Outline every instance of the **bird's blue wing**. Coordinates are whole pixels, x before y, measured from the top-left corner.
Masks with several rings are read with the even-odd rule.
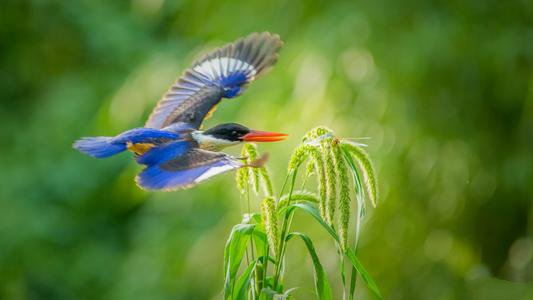
[[[112,142],[116,144],[122,144],[128,142],[135,144],[136,143],[147,143],[160,140],[165,141],[172,140],[180,137],[178,133],[162,130],[147,128],[135,128],[124,132],[118,135],[112,139]]]
[[[277,60],[282,43],[279,36],[265,32],[260,34],[254,33],[209,53],[193,64],[176,82],[158,103],[156,107],[151,114],[145,126],[151,128],[161,128],[176,122],[183,122],[192,124],[195,128],[199,128],[203,120],[209,116],[222,98],[230,98],[235,97],[242,93],[246,85],[274,65]]]
[[[207,151],[196,148],[193,148],[183,154],[179,155],[172,159],[153,165],[148,166],[136,177],[136,181],[139,187],[149,190],[163,190],[167,191],[188,188],[214,176],[243,166],[243,164],[235,159],[223,153]]]
[[[162,163],[169,160],[177,158],[186,153],[192,149],[196,146],[195,142],[187,140],[177,140],[172,142],[155,147],[149,150],[145,153],[141,155],[136,158],[137,163],[150,166]]]

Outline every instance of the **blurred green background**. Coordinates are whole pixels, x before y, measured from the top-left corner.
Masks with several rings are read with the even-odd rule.
[[[140,169],[128,155],[98,161],[70,149],[73,140],[85,135],[112,135],[142,124],[153,106],[184,68],[202,53],[254,31],[266,30],[280,34],[285,42],[278,65],[237,100],[225,102],[206,126],[232,120],[259,129],[287,132],[292,136],[287,142],[260,146],[271,154],[270,164],[278,190],[285,174],[286,160],[304,132],[317,125],[327,125],[343,137],[370,137],[368,151],[374,159],[380,182],[379,208],[369,210],[359,256],[377,282],[386,299],[533,299],[533,213],[533,5],[528,1],[425,1],[421,0],[341,1],[172,1],[168,0],[86,1],[4,0],[0,4],[0,299],[220,299],[223,282],[222,265],[223,245],[232,225],[240,221],[243,203],[235,189],[233,174],[225,174],[191,190],[168,193],[147,193],[137,188],[132,179]],[[293,244],[289,250],[288,284],[302,288],[296,293],[297,299],[311,299],[312,267],[301,244]],[[320,257],[335,283],[336,257],[330,240],[303,215],[294,225],[316,238]],[[362,290],[360,297],[367,300],[371,296]]]

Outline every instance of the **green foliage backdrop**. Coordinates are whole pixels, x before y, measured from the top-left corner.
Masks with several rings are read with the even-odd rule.
[[[240,218],[242,206],[232,175],[223,175],[192,190],[170,193],[147,193],[134,186],[133,177],[140,170],[127,155],[98,162],[71,149],[70,144],[81,135],[111,135],[142,124],[153,105],[186,66],[201,53],[254,31],[266,30],[280,34],[286,43],[277,66],[237,100],[226,101],[207,125],[233,120],[255,128],[291,133],[289,141],[260,147],[271,154],[270,166],[275,174],[284,174],[285,163],[301,135],[314,126],[323,123],[344,137],[372,137],[367,141],[380,181],[380,206],[369,212],[358,254],[376,280],[385,299],[502,299],[525,299],[532,296],[533,264],[533,31],[531,21],[533,6],[527,1],[390,1],[182,1],[158,0],[100,1],[6,0],[0,4],[0,299],[220,299],[223,286],[222,260],[225,237]],[[289,255],[290,285],[302,287],[295,295],[303,300],[312,296],[311,260],[305,255]],[[304,221],[293,225],[325,243],[317,249],[327,271],[335,269],[334,249],[327,248],[326,235]],[[304,244],[288,250],[304,254]]]

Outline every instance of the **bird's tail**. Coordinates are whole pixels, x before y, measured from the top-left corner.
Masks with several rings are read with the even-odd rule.
[[[73,145],[73,147],[81,152],[96,158],[103,158],[107,157],[112,156],[126,150],[126,143],[113,143],[112,141],[113,137],[86,137],[76,141]]]

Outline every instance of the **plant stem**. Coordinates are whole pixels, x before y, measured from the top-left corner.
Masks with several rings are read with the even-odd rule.
[[[250,195],[250,187],[248,184],[246,187],[247,206],[247,210],[248,218],[251,216]],[[254,287],[256,287],[257,282],[254,282],[256,277],[255,274],[252,277],[252,283],[250,286],[252,287],[251,291],[252,299],[255,299],[259,292],[258,289],[254,289]],[[252,261],[255,261],[254,245],[253,238],[253,234],[250,240],[250,248]],[[254,269],[254,273],[256,273],[258,269]],[[248,249],[246,249],[247,257],[248,255]],[[249,261],[248,264],[250,263]]]
[[[248,265],[250,262],[250,258],[249,249],[250,248],[246,247],[245,252],[246,264]],[[242,193],[241,195],[241,215],[244,216],[246,212],[246,209],[244,208],[244,204],[242,204],[245,201],[242,201]],[[248,186],[247,189],[248,191]]]
[[[289,174],[286,175],[288,176],[286,176],[283,184],[279,194],[278,199],[281,199],[282,196],[287,183],[289,178]]]
[[[264,265],[262,281],[262,285],[260,288],[259,293],[261,293],[261,291],[266,281],[266,279],[268,271],[269,253],[269,245],[267,241],[265,244],[265,249],[263,259],[263,265]]]
[[[339,262],[340,272],[343,290],[343,295],[342,299],[345,300],[347,299],[346,288],[346,278],[345,269],[344,254],[339,243],[334,243],[336,244],[337,252],[339,256]]]
[[[281,269],[283,262],[284,255],[286,243],[285,241],[293,212],[292,210],[288,210],[285,214],[283,222],[281,235],[280,237],[279,256],[276,261],[276,265],[274,279],[274,285],[273,283],[274,290],[277,290],[278,286]],[[297,169],[295,169],[292,174],[290,189],[288,200],[288,204],[289,206],[292,197],[292,193],[294,189],[295,182],[297,173]],[[284,188],[287,181],[285,180],[282,190],[282,192]]]
[[[248,184],[246,189],[247,193],[247,210],[248,216],[249,218],[251,214],[250,199],[250,189]],[[256,261],[255,260],[254,250],[253,239],[250,244],[251,246],[251,251],[252,261]]]

